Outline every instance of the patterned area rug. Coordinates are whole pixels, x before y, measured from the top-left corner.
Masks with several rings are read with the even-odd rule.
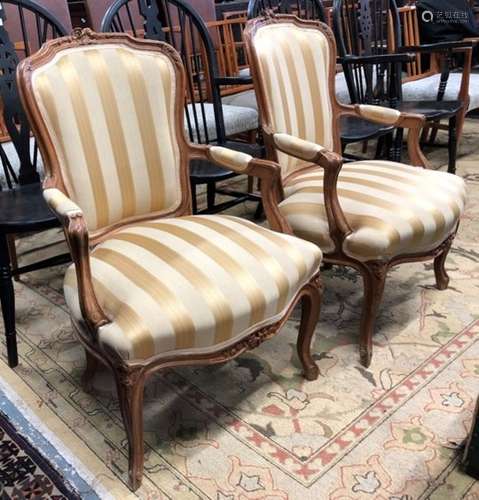
[[[0,411],[0,499],[9,499],[38,498],[55,500],[68,499],[76,500],[81,498],[52,466],[16,429],[4,414]]]
[[[147,387],[145,414],[147,452],[144,483],[137,496],[147,499],[279,500],[366,499],[389,500],[438,499],[479,499],[479,484],[460,472],[460,446],[467,435],[479,386],[479,312],[478,303],[479,273],[479,162],[476,121],[468,124],[459,171],[469,184],[469,207],[447,265],[452,279],[450,288],[442,293],[435,288],[432,264],[408,264],[391,271],[377,325],[372,366],[367,370],[360,366],[357,343],[362,287],[355,271],[336,268],[324,273],[326,292],[314,347],[322,376],[315,382],[303,381],[294,347],[299,318],[295,316],[275,339],[227,364],[212,367],[171,370],[155,377]],[[51,269],[26,276],[16,286],[21,365],[15,371],[7,370],[4,356],[0,362],[2,376],[49,429],[53,429],[68,453],[73,453],[112,497],[124,499],[130,495],[125,487],[127,465],[125,436],[111,376],[105,372],[97,376],[94,394],[85,394],[79,386],[85,356],[73,334],[61,291],[62,269]],[[32,241],[20,244],[28,248]]]

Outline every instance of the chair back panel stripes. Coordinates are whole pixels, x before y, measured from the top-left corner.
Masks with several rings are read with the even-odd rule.
[[[264,117],[274,133],[285,133],[317,143],[330,150],[334,150],[333,117],[329,82],[330,48],[327,37],[318,29],[302,28],[289,23],[261,26],[254,35],[253,49],[257,55],[259,76],[266,100],[266,108],[263,112]],[[283,175],[287,175],[305,163],[289,156],[279,153],[278,159],[282,168]]]
[[[90,230],[102,229],[124,219],[154,212],[169,212],[177,208],[181,201],[180,168],[180,154],[176,135],[175,110],[176,76],[172,61],[163,53],[105,44],[87,47],[69,48],[58,53],[52,61],[36,70],[32,77],[33,90],[57,153],[64,182],[69,195],[83,210]]]

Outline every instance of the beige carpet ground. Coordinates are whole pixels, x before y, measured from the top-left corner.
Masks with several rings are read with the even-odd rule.
[[[365,499],[390,500],[437,499],[479,499],[479,484],[460,472],[460,443],[466,438],[479,388],[479,224],[479,120],[468,120],[457,172],[469,182],[469,205],[448,263],[452,284],[446,292],[436,291],[431,264],[404,265],[391,272],[378,322],[372,366],[368,371],[359,365],[357,342],[361,296],[360,280],[354,271],[336,268],[324,273],[325,291],[323,311],[313,348],[322,374],[316,382],[305,382],[300,376],[300,368],[293,348],[299,322],[293,318],[275,339],[229,363],[213,367],[175,369],[155,377],[147,389],[145,414],[147,451],[144,484],[137,496],[146,499],[280,500]],[[62,270],[57,268],[27,275],[16,286],[20,365],[14,372],[6,367],[4,345],[0,362],[0,381],[25,401],[25,413],[33,412],[61,443],[60,451],[81,461],[94,479],[94,486],[103,485],[112,496],[122,499],[130,496],[125,486],[127,465],[125,436],[111,377],[103,372],[95,382],[95,393],[87,396],[78,385],[84,364],[83,352],[73,335],[61,292]],[[21,241],[19,247],[24,252],[46,240],[44,235]],[[437,166],[444,162],[445,150],[436,150],[430,155]],[[247,204],[239,210],[249,214],[255,207]],[[26,255],[38,257],[38,251]]]

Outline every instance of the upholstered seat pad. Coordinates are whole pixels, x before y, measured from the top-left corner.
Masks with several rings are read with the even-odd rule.
[[[419,101],[436,100],[438,90],[440,81],[440,75],[438,74],[429,77],[404,83],[402,88],[403,94],[404,101]],[[443,101],[452,101],[457,100],[461,85],[462,73],[450,73]],[[469,92],[470,100],[468,111],[479,108],[479,74],[473,73],[470,76]]]
[[[187,107],[193,137],[190,137],[187,114],[185,111],[185,130],[189,139],[195,142],[213,142],[217,140],[216,122],[214,108],[212,103],[195,104],[195,109],[190,102]],[[245,107],[241,105],[230,105],[225,102],[222,106],[225,129],[225,133],[228,138],[239,134],[257,129],[259,125],[259,118],[258,111],[249,107]],[[206,139],[205,130],[205,126],[208,136]],[[198,131],[200,136],[198,139]]]
[[[321,252],[317,246],[294,237],[273,232],[241,219],[225,216],[192,216],[180,218],[155,220],[123,229],[91,251],[91,264],[95,292],[102,308],[112,323],[99,328],[99,342],[126,359],[143,359],[162,354],[169,355],[180,352],[206,352],[214,346],[227,345],[247,335],[259,326],[274,323],[286,310],[301,287],[319,271]],[[67,271],[65,279],[65,297],[75,320],[82,323],[74,266]]]
[[[338,193],[341,206],[353,231],[346,239],[343,250],[349,255],[362,261],[392,258],[399,255],[429,251],[441,244],[455,229],[465,205],[465,184],[461,178],[452,174],[424,169],[386,161],[360,161],[344,165],[338,179]],[[281,212],[286,216],[296,235],[318,244],[326,255],[335,249],[330,236],[324,207],[323,184],[323,170],[313,166],[286,181],[285,199],[280,205]]]

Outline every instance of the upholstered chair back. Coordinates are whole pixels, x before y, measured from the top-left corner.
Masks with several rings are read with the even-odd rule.
[[[330,95],[334,95],[335,49],[333,39],[327,27],[318,23],[301,24],[300,20],[279,23],[258,20],[247,28],[248,34],[247,44],[253,64],[253,71],[259,97],[262,124],[270,129],[271,133],[285,133],[318,144],[333,151],[335,144],[334,120]],[[278,159],[285,177],[305,162],[278,152]]]
[[[183,84],[176,79],[181,78],[181,61],[175,61],[170,49],[162,52],[105,42],[101,44],[69,46],[61,50],[46,64],[32,70],[32,91],[52,144],[50,163],[55,164],[65,191],[83,210],[90,231],[100,230],[130,219],[135,219],[149,213],[160,215],[174,212],[182,202],[182,192],[180,178],[181,157],[179,139],[183,130],[182,105],[176,94]]]

